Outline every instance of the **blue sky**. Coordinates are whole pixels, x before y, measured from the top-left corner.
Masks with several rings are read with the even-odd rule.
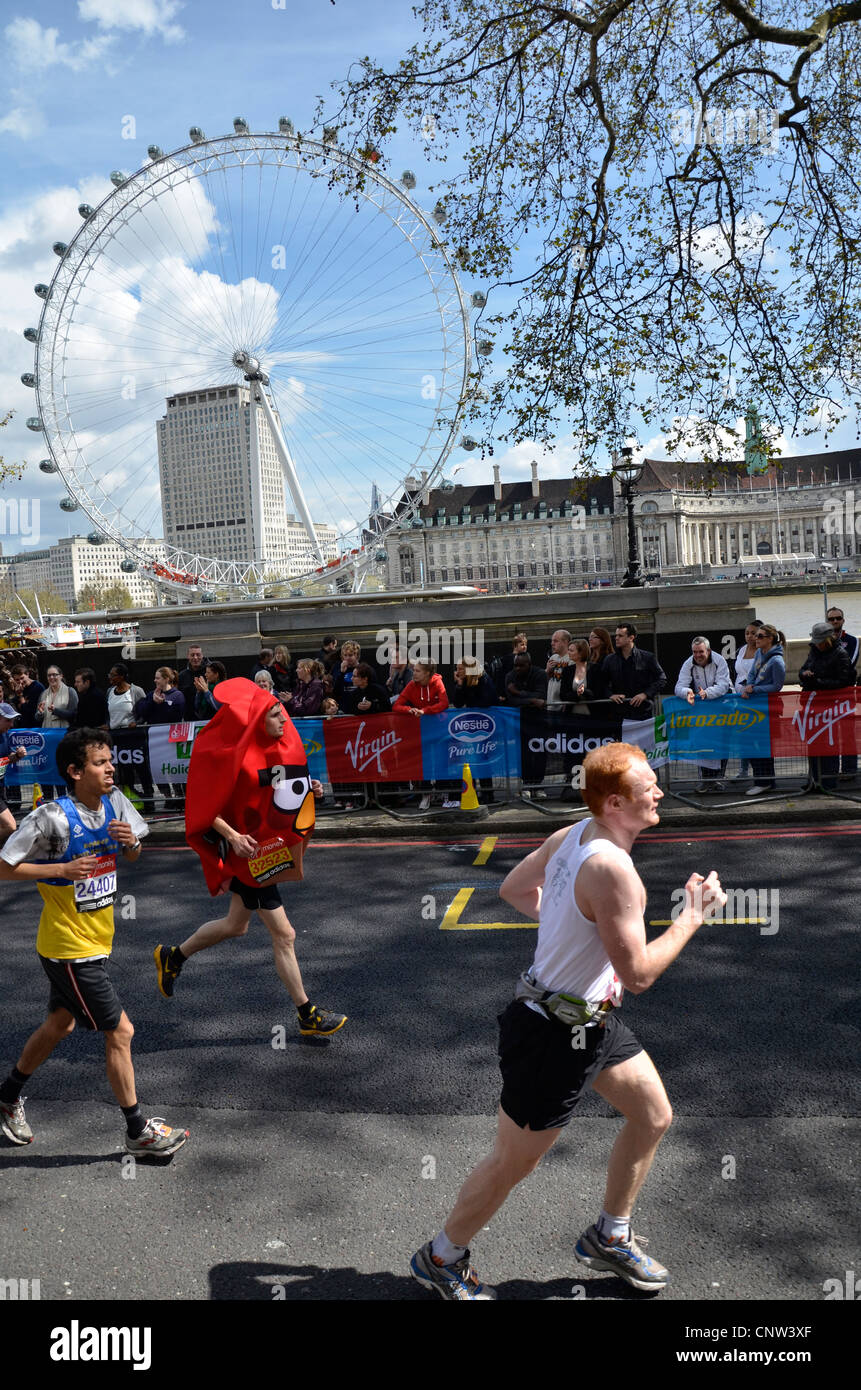
[[[4,65],[0,79],[0,186],[4,189],[0,217],[0,410],[15,409],[15,419],[0,433],[0,450],[6,458],[32,461],[17,492],[42,504],[41,544],[47,544],[71,529],[56,504],[66,489],[34,467],[46,448],[23,422],[34,409],[34,394],[20,383],[20,373],[32,369],[32,350],[21,335],[24,328],[37,323],[42,303],[32,294],[35,281],[49,282],[56,267],[51,242],[69,239],[80,223],[75,207],[83,200],[95,204],[108,192],[107,174],[116,168],[132,171],[144,163],[150,142],[170,151],[186,142],[189,126],[199,124],[210,137],[230,132],[234,116],[245,116],[252,129],[274,129],[278,116],[289,115],[299,127],[310,125],[317,99],[364,53],[392,65],[421,33],[406,0],[282,0],[186,0],[6,0],[3,16]],[[544,453],[528,442],[497,454],[504,478],[528,478],[530,458],[539,457],[543,476],[566,474],[577,456],[573,440],[560,439],[554,452]],[[414,197],[429,212],[435,199],[426,188],[434,180],[433,147],[404,134],[387,152],[393,174],[412,167],[419,181]],[[490,477],[490,465],[456,449],[447,471],[459,470],[458,481],[479,481]],[[821,447],[814,437],[786,448],[799,454]],[[855,441],[842,431],[830,446],[847,447]],[[90,529],[82,513],[77,513],[71,530]],[[643,442],[654,456],[662,453],[658,439]],[[132,117],[136,139],[123,139]],[[18,549],[0,534],[4,550]]]

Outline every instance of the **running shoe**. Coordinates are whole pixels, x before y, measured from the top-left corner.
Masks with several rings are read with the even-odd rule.
[[[333,1034],[339,1030],[347,1021],[347,1016],[320,1010],[313,1005],[309,1018],[305,1019],[299,1018],[300,1033],[304,1036],[325,1036]]]
[[[34,1135],[26,1120],[22,1098],[13,1103],[0,1102],[0,1129],[12,1143],[23,1145],[33,1141]]]
[[[171,964],[172,947],[159,945],[154,949],[154,956],[158,977],[158,983],[160,991],[165,998],[172,998],[174,990],[174,984],[181,970],[183,961],[177,965]]]
[[[656,1261],[646,1255],[638,1242],[648,1243],[645,1238],[636,1236],[630,1231],[628,1239],[616,1238],[605,1240],[594,1225],[581,1235],[575,1247],[575,1255],[578,1260],[593,1269],[613,1272],[637,1289],[644,1291],[661,1290],[669,1281],[668,1271]]]
[[[410,1271],[413,1277],[426,1288],[434,1290],[446,1301],[494,1301],[497,1297],[496,1290],[481,1283],[476,1273],[469,1263],[469,1250],[453,1265],[445,1265],[432,1254],[432,1243],[428,1242],[413,1257],[410,1263]]]
[[[170,1155],[184,1145],[189,1136],[189,1131],[170,1127],[162,1117],[154,1117],[147,1120],[146,1126],[138,1138],[132,1139],[126,1134],[125,1147],[127,1153],[136,1154],[151,1154]]]

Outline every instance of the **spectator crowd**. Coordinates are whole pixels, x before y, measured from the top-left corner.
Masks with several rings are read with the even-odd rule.
[[[251,666],[230,672],[221,660],[207,658],[201,644],[188,645],[186,665],[178,672],[165,665],[156,669],[151,689],[135,682],[129,665],[118,662],[109,671],[107,692],[100,689],[92,667],[77,667],[69,681],[57,661],[46,669],[47,686],[39,681],[35,653],[0,653],[0,701],[12,715],[4,719],[0,739],[13,726],[55,728],[95,727],[112,731],[209,720],[219,707],[214,690],[229,675],[246,675],[278,699],[293,718],[350,716],[368,718],[389,712],[412,719],[454,708],[490,708],[501,703],[533,712],[572,712],[588,718],[615,704],[627,720],[648,720],[655,712],[655,698],[671,685],[655,656],[638,644],[635,624],[621,620],[612,632],[597,626],[581,637],[561,628],[551,633],[549,650],[538,653],[525,632],[515,633],[509,652],[484,664],[472,655],[455,664],[446,681],[432,660],[408,662],[406,653],[396,650],[386,665],[363,653],[359,641],[325,636],[315,656],[295,659],[286,645],[262,648]],[[695,636],[673,687],[675,695],[695,705],[733,692],[745,698],[780,692],[786,679],[785,638],[775,626],[758,620],[751,622],[731,664],[712,648],[706,636]],[[798,678],[804,690],[837,689],[856,684],[859,641],[845,631],[843,610],[830,608],[826,620],[813,624],[809,649]],[[774,760],[742,761],[732,778],[726,779],[727,759],[700,766],[696,791],[702,794],[753,779],[745,794],[754,797],[774,788]],[[828,789],[857,772],[856,755],[814,760],[815,779]],[[544,800],[545,755],[535,753],[524,762],[525,796]],[[402,800],[417,794],[423,806],[449,789],[446,783],[388,787]],[[162,783],[158,789],[169,809],[182,809],[182,789]],[[145,808],[154,806],[153,783],[139,777]],[[121,764],[116,779],[127,790],[133,789],[133,771]],[[350,805],[351,787],[334,788],[336,805]],[[20,809],[20,790],[8,786],[5,797],[11,809]],[[481,799],[493,799],[492,781],[480,783]],[[566,780],[581,757],[564,757]],[[562,799],[579,801],[579,794],[564,786]],[[60,788],[44,787],[46,797],[62,793]]]

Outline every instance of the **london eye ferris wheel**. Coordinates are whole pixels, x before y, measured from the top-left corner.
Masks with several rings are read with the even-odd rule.
[[[35,389],[38,413],[27,424],[43,433],[50,457],[40,466],[61,476],[69,493],[60,506],[85,512],[93,524],[92,541],[116,540],[127,552],[122,568],[198,592],[260,595],[268,585],[347,577],[355,586],[376,558],[388,530],[415,521],[423,490],[437,483],[458,435],[472,368],[469,306],[442,232],[444,207],[427,216],[408,195],[416,180],[408,170],[397,183],[376,167],[376,153],[355,154],[339,147],[333,131],[319,141],[300,136],[285,117],[276,132],[255,133],[238,117],[232,135],[211,139],[192,127],[188,144],[168,154],[150,145],[148,162],[134,174],[112,173],[112,190],[97,207],[79,206],[82,223],[70,243],[54,243],[59,262],[50,284],[35,287],[44,302],[38,327],[24,334],[35,346],[35,369],[21,378]],[[236,471],[244,408],[265,419],[269,473],[259,464],[243,496]],[[276,515],[290,522],[293,550],[272,548],[264,521]],[[164,434],[170,405],[185,407],[168,470]],[[227,529],[243,521],[245,546]]]

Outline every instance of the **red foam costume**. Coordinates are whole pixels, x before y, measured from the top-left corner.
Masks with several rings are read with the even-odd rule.
[[[288,716],[280,739],[274,738],[264,729],[266,713],[273,707],[273,697],[249,679],[235,678],[218,683],[212,694],[222,706],[195,738],[188,775],[186,806],[186,839],[199,855],[211,895],[225,891],[234,876],[249,887],[303,878],[302,863],[304,849],[315,823],[314,800],[303,742]],[[221,817],[235,830],[254,839],[260,848],[252,859],[238,857],[213,829],[215,818]]]

